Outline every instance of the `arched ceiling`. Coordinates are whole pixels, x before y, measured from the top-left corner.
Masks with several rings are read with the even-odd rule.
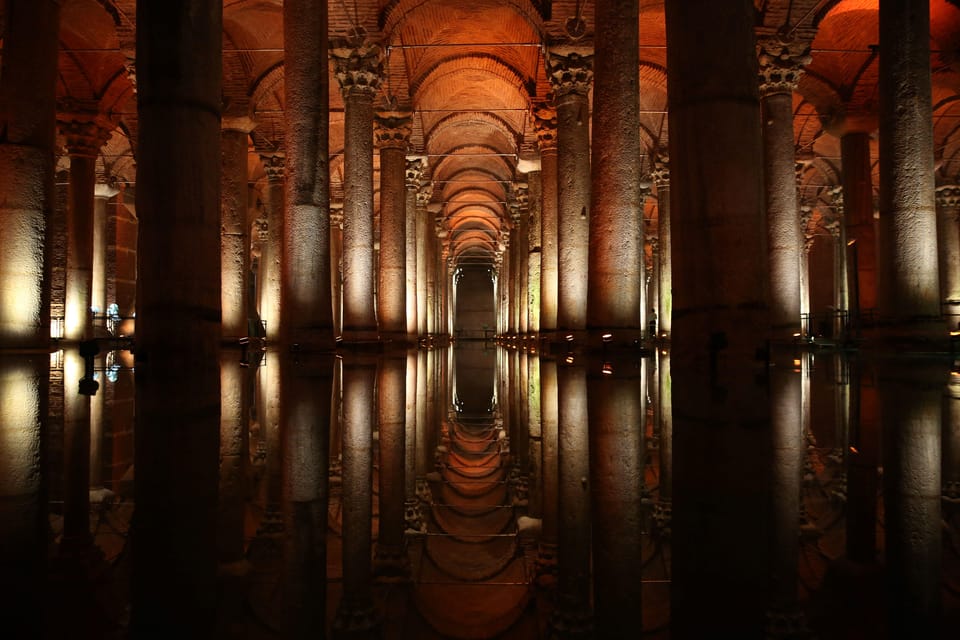
[[[410,153],[428,158],[426,178],[433,182],[431,210],[446,231],[451,256],[492,264],[510,225],[509,204],[525,175],[516,170],[519,156],[529,157],[537,149],[532,110],[551,99],[543,62],[545,45],[564,39],[578,15],[583,21],[583,42],[590,42],[593,31],[593,0],[328,0],[329,34],[336,38],[360,29],[384,50],[383,93],[414,113]],[[855,125],[875,133],[878,95],[878,0],[755,0],[758,37],[774,37],[810,48],[812,59],[794,97],[796,145],[810,196],[836,180],[832,167],[839,166],[839,133]],[[96,104],[116,121],[129,144],[110,146],[110,154],[134,153],[136,133],[135,86],[135,0],[63,0],[58,98]],[[224,112],[231,116],[250,115],[257,125],[251,135],[252,152],[282,150],[284,142],[283,0],[224,0]],[[930,0],[935,135],[941,180],[957,180],[960,170],[960,10],[953,0]],[[668,147],[665,22],[662,0],[640,0],[640,122],[643,171],[650,169],[650,155]],[[331,191],[335,198],[342,194],[343,102],[330,66],[330,117]],[[133,181],[133,162],[114,159],[101,164],[124,170],[124,180]],[[4,3],[0,3],[0,27],[5,23]]]

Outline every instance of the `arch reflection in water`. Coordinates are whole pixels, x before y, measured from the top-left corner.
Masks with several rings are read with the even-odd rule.
[[[134,372],[123,366],[102,383],[94,402],[76,401],[76,352],[52,359],[6,356],[0,373],[4,566],[12,584],[31,585],[45,572],[59,586],[40,599],[30,588],[9,596],[21,606],[23,637],[47,637],[81,627],[91,636],[124,631],[126,605],[144,625],[189,620],[224,637],[348,637],[453,638],[632,637],[694,637],[706,633],[842,635],[855,626],[871,637],[894,637],[918,630],[937,638],[957,616],[960,581],[956,381],[939,362],[891,363],[824,354],[774,360],[763,383],[768,391],[770,423],[742,425],[709,419],[691,427],[688,407],[674,406],[669,353],[602,360],[563,354],[557,357],[477,341],[444,350],[292,357],[272,352],[244,367],[234,351],[220,359],[219,444],[206,426],[161,430],[156,417],[138,423],[137,469],[130,443]],[[84,539],[89,553],[65,555]],[[158,548],[175,564],[157,562]],[[683,619],[685,610],[709,613]]]

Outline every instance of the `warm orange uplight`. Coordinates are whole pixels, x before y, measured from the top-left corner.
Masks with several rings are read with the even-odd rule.
[[[858,454],[859,452],[856,447],[852,446],[849,447],[850,452],[854,454]]]
[[[574,362],[574,357],[572,356],[568,356],[565,358],[565,362],[568,364],[573,364]]]

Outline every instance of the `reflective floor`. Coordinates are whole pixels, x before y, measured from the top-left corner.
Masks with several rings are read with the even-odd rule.
[[[213,414],[199,385],[162,398],[146,396],[129,351],[114,351],[85,359],[73,348],[43,358],[7,355],[0,358],[0,537],[12,638],[200,637],[205,638],[638,638],[953,638],[960,622],[960,381],[947,357],[904,363],[824,351],[798,351],[773,360],[762,377],[737,383],[759,390],[754,404],[735,415],[711,415],[691,401],[666,352],[544,356],[535,349],[461,340],[455,347],[381,353],[350,352],[313,358],[237,349],[223,352]]]

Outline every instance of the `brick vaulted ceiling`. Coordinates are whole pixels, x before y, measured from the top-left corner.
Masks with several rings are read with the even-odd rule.
[[[442,213],[454,253],[492,261],[498,231],[510,225],[506,203],[524,176],[516,170],[517,159],[537,147],[531,111],[550,102],[550,87],[544,69],[544,45],[568,38],[565,25],[578,14],[586,24],[583,42],[592,42],[593,0],[328,0],[331,38],[361,29],[384,49],[383,100],[392,97],[415,113],[409,154],[428,157],[434,210]],[[797,156],[806,163],[800,192],[805,202],[816,208],[819,196],[839,179],[839,144],[835,129],[840,118],[876,118],[878,82],[878,0],[755,0],[758,36],[776,36],[809,46],[812,59],[794,97]],[[58,94],[64,108],[95,106],[117,126],[98,166],[105,173],[133,186],[136,129],[135,62],[136,0],[62,0]],[[251,181],[255,184],[264,178],[256,152],[283,148],[284,138],[282,0],[224,0],[223,110],[226,116],[251,116],[258,125],[251,135]],[[952,0],[931,0],[931,38],[935,138],[939,180],[955,181],[960,173],[960,12]],[[662,0],[640,0],[640,102],[641,164],[648,170],[650,156],[667,145],[666,39]],[[330,71],[330,143],[332,194],[342,194],[343,102]],[[0,2],[0,35],[3,30],[5,3]],[[656,216],[655,196],[647,209]]]

